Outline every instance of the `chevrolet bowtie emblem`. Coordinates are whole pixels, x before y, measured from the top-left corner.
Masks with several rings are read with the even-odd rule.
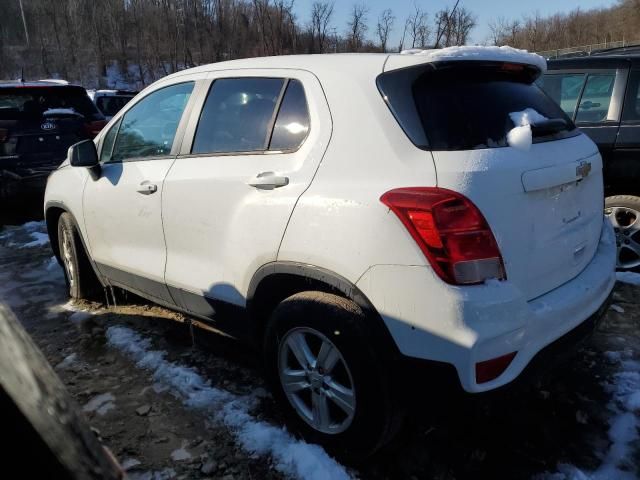
[[[586,161],[582,161],[576,168],[576,178],[577,176],[579,181],[587,177],[590,173],[592,168],[591,163]]]

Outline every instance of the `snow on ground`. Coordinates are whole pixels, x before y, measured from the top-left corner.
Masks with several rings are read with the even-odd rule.
[[[151,341],[126,327],[113,326],[108,328],[106,333],[109,344],[121,350],[133,359],[141,367],[151,371],[156,381],[165,385],[188,406],[204,411],[214,419],[221,422],[231,429],[242,447],[251,454],[268,455],[272,458],[274,468],[285,475],[305,480],[342,479],[350,478],[346,470],[326,453],[321,447],[296,439],[284,429],[256,419],[251,412],[255,399],[235,395],[229,392],[212,386],[193,369],[165,359],[166,352],[151,349]]]
[[[30,248],[37,247],[45,245],[49,243],[49,239],[48,234],[39,232],[31,232],[30,234],[33,239],[32,241],[25,244],[19,248]]]
[[[640,273],[636,273],[627,271],[625,272],[617,272],[616,275],[617,280],[621,282],[630,284],[640,286]]]
[[[640,425],[640,362],[632,358],[632,350],[605,352],[606,358],[621,368],[614,374],[611,382],[606,384],[607,390],[613,395],[608,407],[611,413],[608,433],[610,444],[607,452],[603,455],[602,463],[598,469],[592,472],[586,472],[572,465],[562,463],[558,468],[559,472],[541,477],[547,480],[633,480],[637,479],[636,473],[640,466],[635,464],[633,456],[635,447],[640,439],[638,432]]]
[[[83,412],[89,413],[90,412],[95,412],[99,415],[104,415],[110,410],[115,409],[115,398],[113,394],[109,393],[105,393],[96,396],[90,399],[82,408]]]
[[[49,243],[49,239],[45,222],[43,221],[31,221],[19,226],[6,227],[0,237],[0,239],[8,239],[9,243],[8,246],[15,246],[19,248],[30,248],[43,246]]]
[[[622,307],[616,304],[611,304],[610,307],[610,309],[615,311],[618,313],[623,313],[626,311]]]
[[[72,353],[63,359],[63,361],[57,364],[55,367],[56,370],[60,370],[68,368],[74,364],[77,360],[77,355],[76,353]]]

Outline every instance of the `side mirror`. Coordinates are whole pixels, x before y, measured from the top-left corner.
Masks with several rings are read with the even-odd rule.
[[[85,140],[71,146],[68,151],[68,156],[71,166],[78,167],[84,167],[93,168],[99,166],[99,161],[96,148],[94,142],[91,140]]]

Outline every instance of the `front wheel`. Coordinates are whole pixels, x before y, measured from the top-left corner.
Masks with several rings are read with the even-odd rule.
[[[629,270],[640,272],[640,197],[624,195],[618,195],[605,198],[605,215],[612,225],[616,236],[617,254],[617,268],[621,270]]]
[[[390,385],[390,365],[367,330],[367,318],[356,304],[345,298],[321,292],[304,292],[293,295],[280,303],[271,316],[265,337],[265,350],[267,375],[276,399],[285,411],[289,425],[310,442],[320,444],[339,457],[358,460],[368,456],[390,440],[401,424],[402,410],[394,401],[394,390]]]
[[[72,218],[70,214],[66,212],[60,216],[58,223],[58,234],[59,256],[63,264],[66,282],[69,290],[70,297],[75,300],[80,299],[91,299],[99,290],[99,282],[92,267]]]

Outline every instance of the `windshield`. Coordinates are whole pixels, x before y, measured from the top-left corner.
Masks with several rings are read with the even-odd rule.
[[[508,146],[507,135],[516,126],[510,114],[532,109],[547,119],[556,119],[555,128],[534,131],[534,142],[551,140],[577,134],[575,126],[565,114],[539,87],[532,83],[532,78],[503,71],[494,65],[489,68],[468,66],[438,70],[431,66],[412,67],[383,74],[378,78],[378,86],[399,123],[417,147],[435,150],[463,150],[502,147]]]

